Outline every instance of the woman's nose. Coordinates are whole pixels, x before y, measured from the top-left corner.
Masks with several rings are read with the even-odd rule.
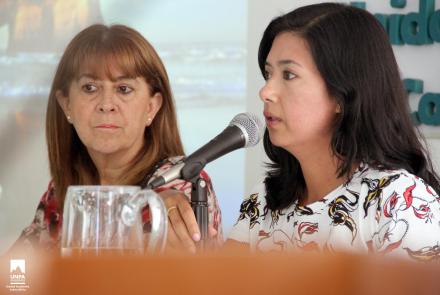
[[[114,95],[112,91],[102,91],[102,96],[97,106],[98,111],[104,113],[109,112],[113,112],[116,110],[116,106],[114,100]]]
[[[103,103],[99,105],[99,111],[104,113],[107,112],[112,112],[116,110],[116,107],[113,105],[115,104]]]
[[[269,81],[266,81],[265,85],[260,89],[259,94],[260,98],[264,103],[277,101],[276,100],[276,96],[277,97],[274,87],[273,82]]]

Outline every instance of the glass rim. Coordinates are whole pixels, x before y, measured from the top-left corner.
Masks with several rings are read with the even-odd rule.
[[[122,190],[133,191],[137,191],[141,190],[141,186],[129,185],[69,185],[67,191],[92,191],[90,190],[97,191],[105,191]]]

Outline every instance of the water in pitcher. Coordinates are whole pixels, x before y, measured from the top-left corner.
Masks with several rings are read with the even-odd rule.
[[[61,256],[66,257],[70,257],[93,256],[128,256],[141,255],[145,253],[143,248],[134,249],[122,248],[61,248]]]

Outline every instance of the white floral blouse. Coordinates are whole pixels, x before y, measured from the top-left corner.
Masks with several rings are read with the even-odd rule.
[[[371,168],[366,165],[361,165],[351,178],[319,201],[300,207],[297,202],[285,209],[272,211],[266,205],[264,184],[259,185],[255,191],[242,203],[238,220],[228,238],[241,242],[248,243],[253,251],[278,251],[293,249],[327,251],[351,251],[365,253],[389,253],[393,255],[404,255],[422,261],[440,260],[440,196],[420,178],[411,174],[404,170],[379,170]]]

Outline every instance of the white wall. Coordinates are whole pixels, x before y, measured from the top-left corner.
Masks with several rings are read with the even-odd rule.
[[[247,75],[248,90],[247,95],[247,106],[248,110],[262,116],[263,105],[257,93],[264,83],[259,70],[257,59],[258,47],[264,30],[271,20],[281,14],[286,13],[298,7],[324,1],[300,0],[279,0],[270,2],[263,0],[251,0],[248,5],[249,9],[248,16],[248,37],[247,48],[248,52]],[[415,46],[393,46],[394,50],[403,78],[416,78],[424,81],[424,92],[440,93],[440,43],[435,43],[431,45]],[[245,188],[248,193],[252,188],[264,175],[263,161],[267,161],[262,144],[257,148],[248,150],[246,156],[246,180]],[[373,13],[383,13],[387,14],[394,13],[405,14],[418,11],[419,0],[408,0],[405,8],[401,9],[392,8],[389,1],[365,0],[367,10]],[[434,165],[440,169],[440,126],[432,127],[422,126],[421,130],[427,139]],[[410,95],[410,104],[415,111],[419,99],[421,95]],[[436,10],[440,8],[440,0],[436,0]],[[333,1],[346,3],[349,1]]]

